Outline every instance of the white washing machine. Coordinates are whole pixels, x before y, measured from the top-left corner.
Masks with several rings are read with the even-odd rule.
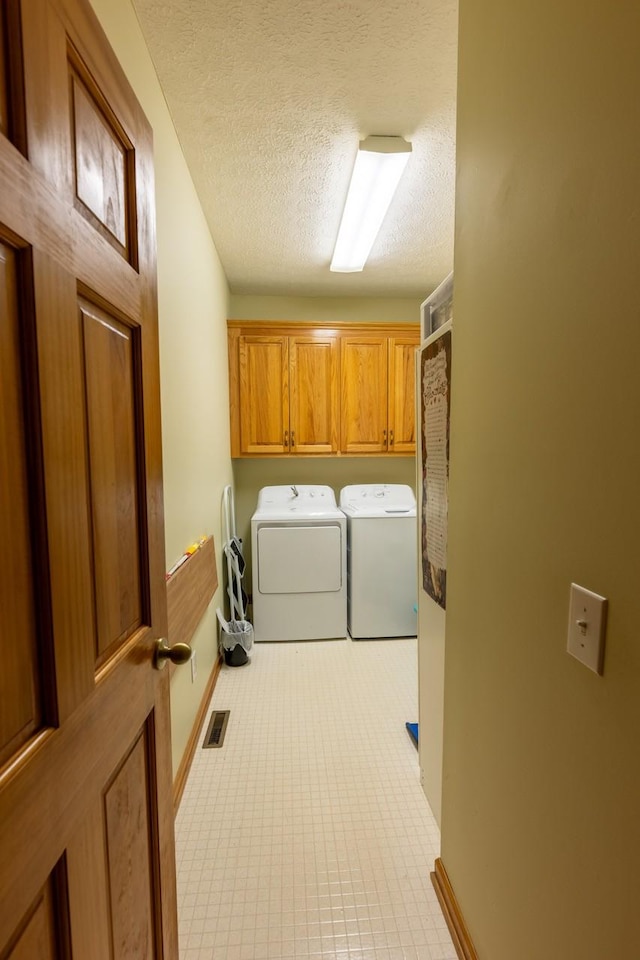
[[[415,495],[409,485],[395,484],[348,485],[340,492],[340,507],[347,516],[348,532],[348,628],[352,639],[416,636],[417,628],[417,527]]]
[[[276,641],[345,638],[347,633],[346,516],[337,508],[334,492],[329,486],[293,485],[264,487],[260,490],[256,510],[251,521],[252,561],[253,623],[256,641]]]

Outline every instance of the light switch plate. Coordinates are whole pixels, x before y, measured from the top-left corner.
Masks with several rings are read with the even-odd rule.
[[[576,584],[571,583],[567,651],[590,669],[601,675],[603,671],[607,602],[605,598]]]

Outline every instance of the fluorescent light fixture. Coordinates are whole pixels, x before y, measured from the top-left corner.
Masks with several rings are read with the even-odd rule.
[[[411,153],[412,145],[401,137],[389,136],[371,136],[360,142],[330,268],[333,272],[353,272],[362,271]]]

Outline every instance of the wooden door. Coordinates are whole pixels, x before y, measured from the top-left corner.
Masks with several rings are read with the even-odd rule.
[[[0,582],[0,904],[0,957],[4,960],[175,960],[177,952],[168,672],[152,669],[154,641],[166,631],[156,300],[154,193],[151,131],[85,0],[1,0],[0,11],[0,536],[4,554]]]
[[[240,453],[245,454],[279,454],[288,453],[290,448],[289,420],[288,338],[284,336],[241,336],[238,343],[239,365]]]
[[[387,451],[387,402],[388,388],[387,365],[387,338],[383,336],[342,336],[341,341],[341,451],[345,453],[379,453]]]
[[[388,441],[388,451],[400,454],[414,454],[416,449],[415,426],[415,356],[418,343],[417,338],[389,338],[389,403],[388,422],[389,426]]]
[[[338,391],[338,368],[339,358],[337,337],[329,336],[297,336],[289,338],[290,412],[290,444],[292,453],[303,454],[335,454],[338,449],[339,400]]]

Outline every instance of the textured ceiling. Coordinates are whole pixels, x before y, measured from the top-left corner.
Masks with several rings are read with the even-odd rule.
[[[233,293],[315,296],[426,296],[452,269],[453,242],[457,1],[447,0],[133,0],[208,222]],[[400,135],[412,142],[413,155],[363,273],[335,275],[328,270],[358,141],[369,135]]]

